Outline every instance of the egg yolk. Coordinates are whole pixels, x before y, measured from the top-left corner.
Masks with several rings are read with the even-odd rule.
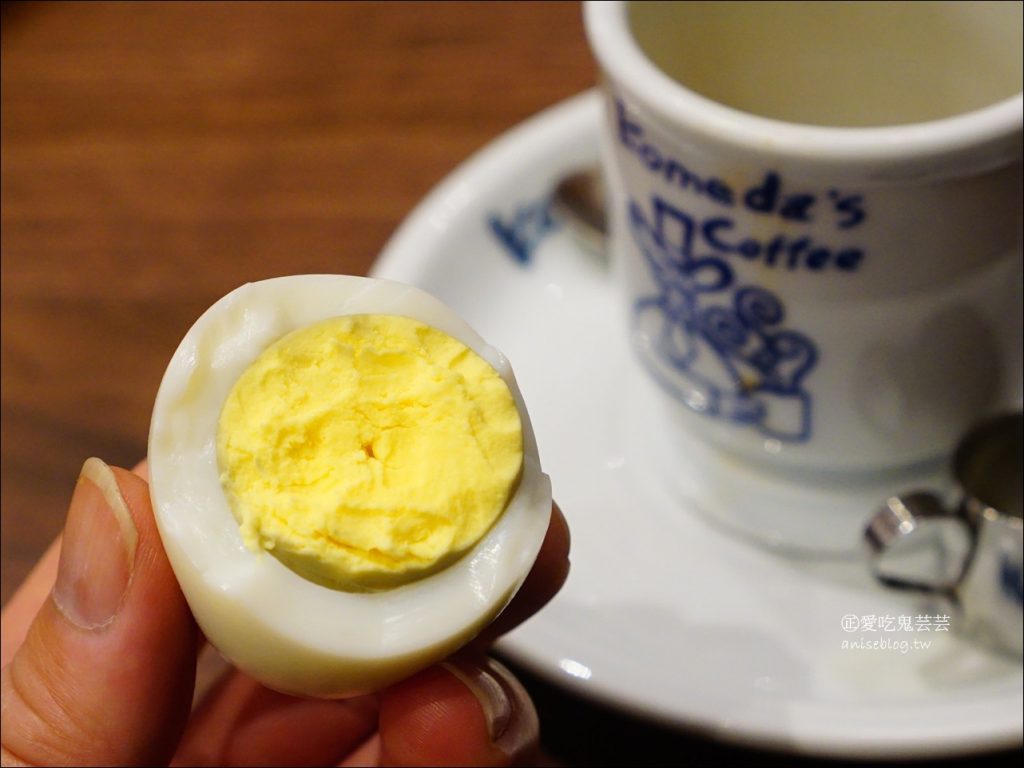
[[[409,318],[387,315],[354,315],[335,318],[293,331],[265,349],[233,386],[219,418],[217,448],[221,481],[247,548],[269,552],[301,576],[322,585],[350,591],[373,591],[403,585],[444,568],[474,546],[500,516],[520,481],[523,447],[520,415],[509,388],[493,367],[461,342],[436,329]]]

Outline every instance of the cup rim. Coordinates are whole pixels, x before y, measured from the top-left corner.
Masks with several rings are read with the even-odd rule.
[[[823,166],[859,167],[866,175],[882,178],[927,177],[989,170],[1020,160],[1022,153],[1021,135],[1024,112],[1024,92],[978,109],[930,121],[889,126],[838,127],[791,123],[750,113],[721,104],[690,89],[663,73],[643,52],[630,33],[628,0],[585,0],[584,5],[584,24],[591,50],[608,79],[620,89],[630,93],[673,125],[681,126],[706,141],[726,148]]]

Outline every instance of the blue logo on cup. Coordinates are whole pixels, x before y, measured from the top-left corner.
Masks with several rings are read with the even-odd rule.
[[[792,443],[809,441],[812,433],[812,397],[804,387],[805,378],[813,371],[818,358],[816,344],[804,334],[784,327],[785,307],[775,294],[756,286],[737,285],[732,266],[715,255],[694,254],[694,225],[689,216],[656,195],[653,199],[653,225],[634,200],[629,205],[630,229],[657,285],[657,294],[639,298],[634,305],[634,328],[649,342],[641,348],[645,363],[665,389],[695,412],[752,427],[767,438]]]

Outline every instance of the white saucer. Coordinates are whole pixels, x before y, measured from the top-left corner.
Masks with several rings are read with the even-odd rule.
[[[1021,741],[1024,679],[1021,664],[975,649],[942,628],[941,608],[873,586],[859,562],[798,560],[752,545],[714,525],[663,479],[661,463],[674,460],[659,442],[643,379],[627,350],[614,292],[601,259],[583,249],[551,216],[547,202],[556,182],[570,171],[597,163],[600,104],[595,93],[585,93],[545,112],[503,136],[447,177],[414,211],[383,252],[373,274],[420,285],[449,304],[510,359],[530,411],[544,465],[572,531],[572,573],[564,589],[548,607],[503,641],[502,650],[520,663],[579,693],[673,725],[700,729],[722,739],[822,755],[875,757],[942,756],[1019,745]],[[871,631],[871,618],[892,617],[894,628]],[[890,647],[843,648],[844,643],[883,642]],[[914,628],[897,629],[900,617],[911,617]],[[678,473],[693,472],[691,463],[679,461]]]

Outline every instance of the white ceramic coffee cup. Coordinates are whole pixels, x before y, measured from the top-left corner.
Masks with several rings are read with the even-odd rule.
[[[630,2],[589,2],[583,11],[588,39],[602,72],[607,111],[603,149],[614,263],[626,291],[633,344],[682,427],[712,445],[771,468],[853,475],[918,465],[943,458],[974,421],[1020,391],[1021,347],[1022,98],[1019,87],[1000,101],[965,112],[905,125],[861,127],[814,126],[754,115],[703,96],[658,69],[638,43],[630,24]],[[980,5],[969,19],[975,35],[1005,35],[1006,19]],[[706,4],[690,3],[672,23],[687,23],[686,13],[707,13]],[[744,44],[719,27],[721,49]]]

